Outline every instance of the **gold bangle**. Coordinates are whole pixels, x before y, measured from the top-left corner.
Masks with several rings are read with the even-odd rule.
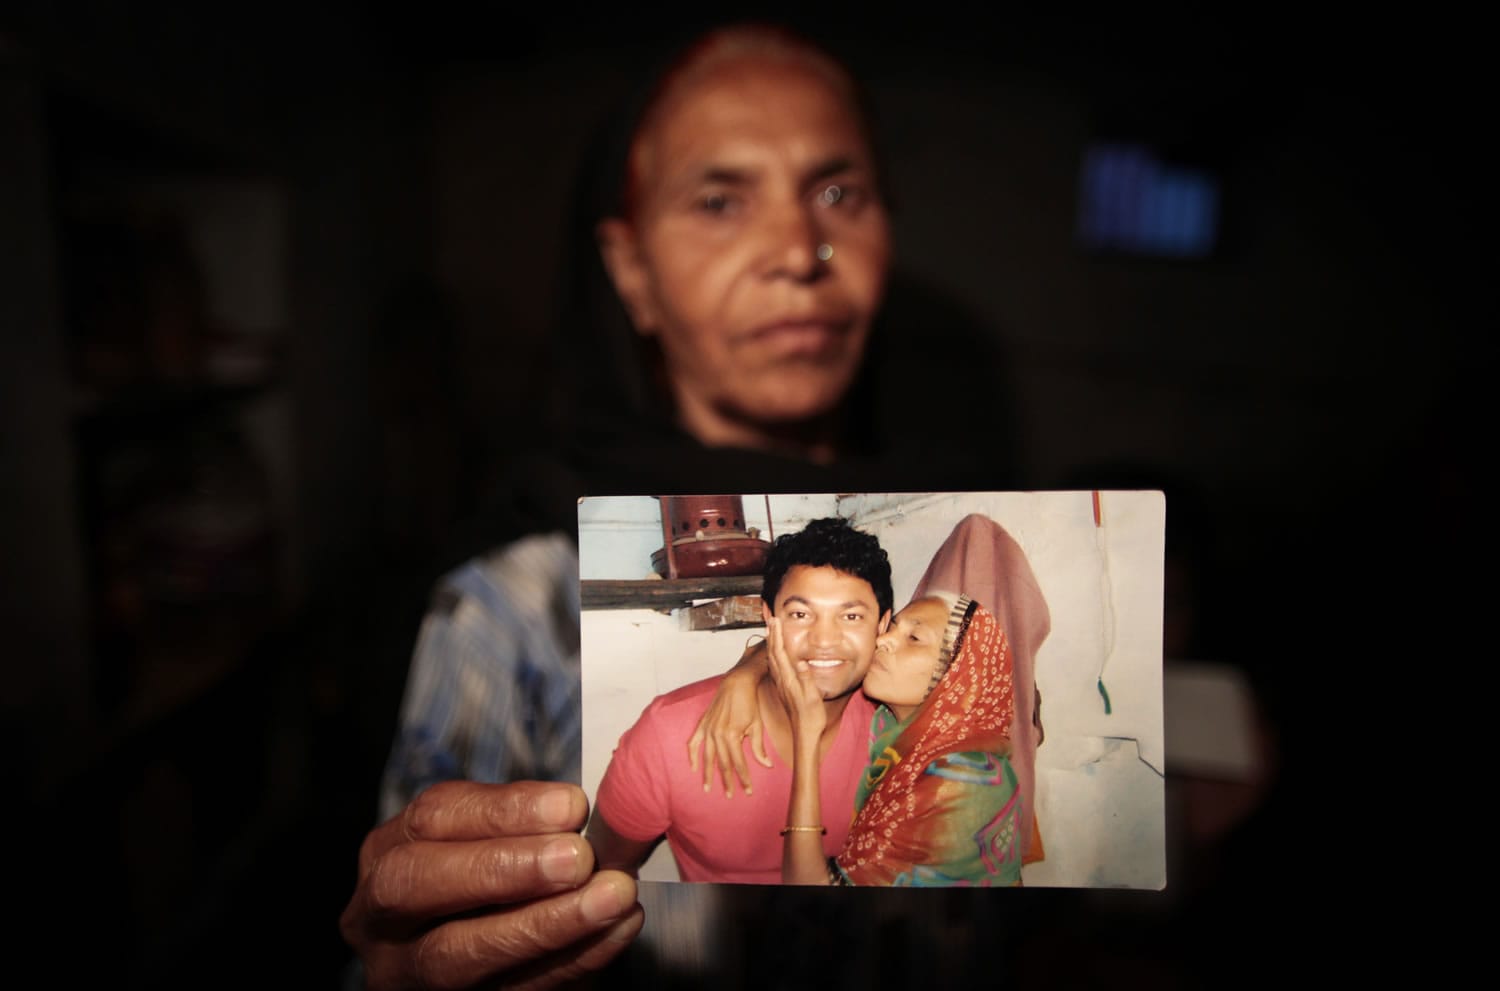
[[[803,825],[801,826],[788,826],[781,831],[780,835],[784,837],[791,832],[811,832],[815,831],[826,836],[826,827],[820,826]]]

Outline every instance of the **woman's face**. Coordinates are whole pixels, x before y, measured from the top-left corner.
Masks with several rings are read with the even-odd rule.
[[[610,221],[601,227],[610,271],[640,333],[659,337],[679,411],[690,423],[791,423],[827,413],[841,399],[855,376],[884,287],[891,252],[888,221],[857,108],[820,73],[794,62],[748,58],[718,66],[668,101],[660,118],[637,143],[638,201],[634,222]]]
[[[886,633],[877,638],[876,653],[864,682],[864,690],[867,695],[893,707],[916,707],[925,697],[937,664],[948,614],[947,604],[937,597],[914,600],[894,617]]]

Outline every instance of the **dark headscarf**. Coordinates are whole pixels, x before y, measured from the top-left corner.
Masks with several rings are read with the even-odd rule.
[[[578,496],[718,492],[783,492],[912,491],[1010,488],[1014,451],[996,334],[949,300],[894,271],[884,305],[873,324],[865,359],[848,395],[837,461],[822,466],[792,455],[758,450],[706,447],[675,424],[655,339],[635,333],[604,268],[595,233],[600,220],[621,215],[632,138],[662,81],[700,32],[694,30],[641,50],[642,62],[653,67],[599,124],[575,175],[550,354],[551,400],[504,455],[498,484],[452,557],[456,561],[529,532],[575,529]],[[943,440],[953,432],[936,428],[957,418],[974,426],[984,443],[948,448]]]

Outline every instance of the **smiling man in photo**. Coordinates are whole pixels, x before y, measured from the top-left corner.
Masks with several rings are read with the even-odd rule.
[[[619,742],[601,783],[587,834],[600,866],[636,872],[662,838],[668,840],[683,881],[781,883],[782,835],[792,782],[792,735],[787,715],[768,684],[761,702],[771,746],[773,766],[758,777],[756,788],[727,804],[723,794],[705,788],[702,777],[683,760],[683,747],[712,699],[722,674],[657,697]],[[829,856],[843,849],[860,774],[867,762],[868,731],[874,708],[859,689],[875,653],[876,639],[889,625],[893,600],[888,557],[875,537],[858,531],[844,519],[828,518],[812,521],[800,532],[779,536],[766,562],[762,595],[767,607],[782,623],[789,657],[808,663],[821,690],[827,718],[817,754],[823,767],[821,805],[828,811],[823,846]]]

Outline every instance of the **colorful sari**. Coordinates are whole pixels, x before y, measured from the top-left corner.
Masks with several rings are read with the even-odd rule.
[[[918,598],[937,588],[960,591],[977,599],[994,614],[1004,632],[1012,673],[1013,720],[1009,732],[1011,765],[1018,779],[1022,803],[1021,826],[1023,864],[1043,860],[1044,851],[1034,803],[1036,751],[1041,742],[1040,698],[1035,686],[1035,657],[1050,632],[1050,611],[1023,549],[1000,524],[983,514],[973,513],[960,520],[937,551],[911,597]]]
[[[961,596],[948,617],[954,635],[945,638],[946,667],[941,655],[933,689],[909,719],[898,722],[888,708],[878,710],[872,726],[871,762],[857,792],[854,822],[842,853],[830,862],[831,878],[840,884],[897,886],[1020,885],[1022,864],[1021,793],[1011,759],[1010,729],[1013,719],[1013,669],[1005,635],[994,615],[971,599]]]

